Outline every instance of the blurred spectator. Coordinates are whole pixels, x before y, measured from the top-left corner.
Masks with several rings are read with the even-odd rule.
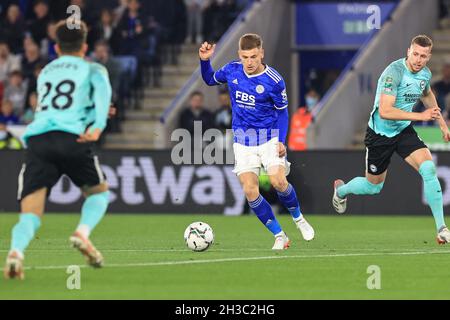
[[[3,100],[2,105],[0,116],[0,122],[1,124],[12,125],[16,125],[20,123],[19,117],[13,113],[13,106],[12,102],[7,100]]]
[[[28,83],[27,102],[31,93],[37,91],[37,80],[40,73],[45,66],[46,65],[42,62],[37,64],[36,64],[34,68],[32,77],[28,79]]]
[[[0,122],[0,150],[19,150],[23,148],[23,146],[19,139],[15,138],[7,129],[6,125],[5,124]]]
[[[117,26],[123,17],[128,7],[128,0],[119,0],[119,4],[114,10],[114,26]]]
[[[130,55],[141,56],[146,39],[144,26],[146,26],[145,17],[142,15],[140,2],[137,0],[129,0],[127,8],[117,27],[116,31],[121,40],[120,39],[119,47],[114,48],[114,52],[124,55]]]
[[[193,137],[194,133],[194,121],[202,121],[202,134],[207,130],[213,127],[213,119],[212,115],[209,111],[204,108],[204,94],[198,91],[194,91],[190,96],[189,107],[187,108],[181,113],[179,123],[179,128],[183,128],[189,131]]]
[[[38,97],[36,92],[31,92],[28,99],[28,104],[25,111],[21,117],[19,121],[23,124],[28,124],[32,122],[34,118],[34,114],[38,103]]]
[[[40,53],[39,46],[29,38],[25,41],[24,49],[26,50],[22,56],[21,65],[21,69],[23,70],[23,74],[24,78],[29,79],[33,77],[34,70],[37,64],[43,64]]]
[[[39,44],[46,38],[47,34],[47,27],[50,22],[49,9],[48,3],[44,0],[36,0],[33,5],[33,10],[36,18],[28,23],[28,29],[30,32],[34,41]]]
[[[232,112],[230,99],[228,91],[221,91],[218,96],[220,105],[219,109],[215,112],[214,117],[214,121],[215,127],[219,129],[223,132],[226,132],[227,129],[231,129],[232,127],[232,121],[231,123],[232,116]]]
[[[195,43],[199,44],[203,41],[202,37],[203,25],[203,13],[206,8],[208,4],[208,0],[184,0],[187,10],[187,41],[189,41],[189,37],[191,37],[191,43]]]
[[[440,13],[439,18],[449,18],[450,16],[450,0],[440,0],[439,7],[440,5]]]
[[[22,47],[22,43],[24,35],[26,29],[24,20],[22,19],[20,9],[18,5],[10,5],[7,11],[6,17],[0,24],[0,38],[5,40],[8,44],[12,52],[16,54],[21,52]]]
[[[54,22],[50,22],[47,26],[47,37],[42,40],[40,46],[41,44],[41,48],[40,52],[42,57],[45,57],[46,61],[51,61],[57,58],[57,54],[55,49],[56,39],[56,23]]]
[[[21,70],[20,57],[19,55],[14,55],[10,53],[9,45],[5,42],[0,42],[0,82],[5,82],[12,71]]]
[[[450,59],[447,59],[442,69],[442,79],[434,83],[432,87],[435,93],[437,100],[438,104],[443,111],[447,114],[447,119],[450,119],[450,106],[446,104],[446,98],[450,93]]]
[[[113,58],[110,52],[110,48],[107,42],[102,39],[95,44],[95,48],[92,57],[94,61],[99,63],[106,67],[108,71],[110,79],[111,84],[114,92],[116,93],[118,89],[120,84],[120,80],[121,66],[119,62]]]
[[[4,91],[3,100],[12,103],[13,112],[17,115],[21,115],[23,113],[26,101],[27,89],[28,88],[27,81],[24,81],[21,71],[13,71],[9,77],[8,83]]]
[[[220,106],[218,110],[214,114],[214,124],[216,128],[222,131],[223,135],[223,139],[218,139],[215,141],[218,148],[223,150],[226,149],[228,150],[232,148],[233,140],[233,134],[231,130],[226,130],[232,128],[232,111],[229,93],[228,94],[228,90],[221,90],[218,97]]]
[[[110,44],[110,41],[114,41],[112,38],[114,30],[114,19],[112,11],[106,9],[101,11],[100,20],[91,30],[88,35],[88,44],[93,48],[96,43],[101,40],[105,41]]]
[[[305,96],[306,106],[300,107],[295,114],[291,118],[290,130],[288,142],[288,146],[290,150],[297,151],[302,151],[308,149],[307,142],[307,130],[313,119],[311,112],[315,106],[320,102],[320,96],[316,90],[310,89]]]
[[[137,69],[136,83],[134,84],[134,88],[142,88],[145,81],[144,77],[145,75],[144,68],[148,63],[148,59],[149,39],[147,25],[147,21],[142,12],[140,2],[137,0],[128,0],[128,6],[124,14],[115,31],[118,40],[113,49],[114,54],[124,56],[133,56],[138,60]]]
[[[210,41],[217,42],[226,31],[238,15],[237,5],[235,0],[212,0],[207,8],[204,13],[204,33],[205,39],[208,39]]]

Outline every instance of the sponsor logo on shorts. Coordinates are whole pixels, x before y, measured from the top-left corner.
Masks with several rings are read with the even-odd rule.
[[[371,166],[370,164],[370,171],[374,173],[376,173],[378,169],[377,168],[376,166],[372,164]]]

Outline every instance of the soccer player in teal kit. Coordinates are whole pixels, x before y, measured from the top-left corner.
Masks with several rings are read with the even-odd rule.
[[[25,162],[19,176],[18,196],[21,206],[20,221],[13,227],[10,252],[7,257],[4,272],[5,278],[24,278],[23,264],[24,252],[40,226],[46,199],[52,188],[64,173],[82,190],[85,197],[80,223],[70,238],[70,243],[85,256],[89,265],[101,268],[104,258],[89,240],[89,235],[105,214],[109,201],[108,186],[93,149],[92,143],[98,140],[106,125],[112,92],[107,71],[103,66],[85,61],[84,57],[87,51],[87,26],[82,22],[79,29],[69,29],[64,20],[57,24],[57,43],[55,47],[59,58],[47,65],[42,71],[38,79],[38,104],[34,120],[28,127],[24,136],[27,147]]]
[[[441,114],[435,97],[430,88],[431,72],[426,66],[431,57],[433,44],[431,39],[423,34],[413,38],[407,53],[407,57],[391,63],[384,71],[379,79],[374,107],[371,114],[365,139],[366,149],[366,177],[357,177],[346,184],[341,180],[335,180],[334,185],[333,206],[338,213],[344,213],[346,209],[347,195],[351,194],[360,195],[372,195],[380,193],[383,187],[392,154],[396,152],[422,176],[424,187],[425,197],[431,209],[436,224],[438,244],[450,243],[450,233],[444,222],[442,192],[430,151],[417,134],[411,125],[411,121],[422,121],[437,120],[441,129],[443,138],[447,143],[450,139],[450,132]],[[427,109],[423,113],[412,112],[413,108],[420,98]]]

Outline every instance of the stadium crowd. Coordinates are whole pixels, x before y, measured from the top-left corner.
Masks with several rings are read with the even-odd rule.
[[[55,39],[55,23],[68,17],[67,8],[72,5],[79,6],[82,18],[89,27],[88,43],[89,47],[88,59],[102,64],[108,69],[114,93],[114,104],[117,110],[117,115],[109,125],[109,130],[120,131],[120,123],[125,117],[125,110],[129,108],[138,108],[145,87],[160,85],[163,64],[176,64],[181,45],[190,42],[197,43],[205,39],[216,42],[226,30],[238,14],[251,0],[101,0],[1,0],[0,8],[0,123],[8,125],[27,124],[32,121],[37,102],[36,85],[38,75],[45,65],[57,57],[54,49]]]

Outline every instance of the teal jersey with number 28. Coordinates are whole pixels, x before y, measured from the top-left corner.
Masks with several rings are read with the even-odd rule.
[[[87,62],[82,58],[74,56],[64,55],[50,63],[43,69],[37,80],[38,105],[36,109],[34,121],[28,126],[24,136],[25,142],[30,137],[53,131],[62,131],[79,135],[85,132],[88,126],[93,129],[105,129],[111,101],[112,91],[107,70],[100,64]]]

